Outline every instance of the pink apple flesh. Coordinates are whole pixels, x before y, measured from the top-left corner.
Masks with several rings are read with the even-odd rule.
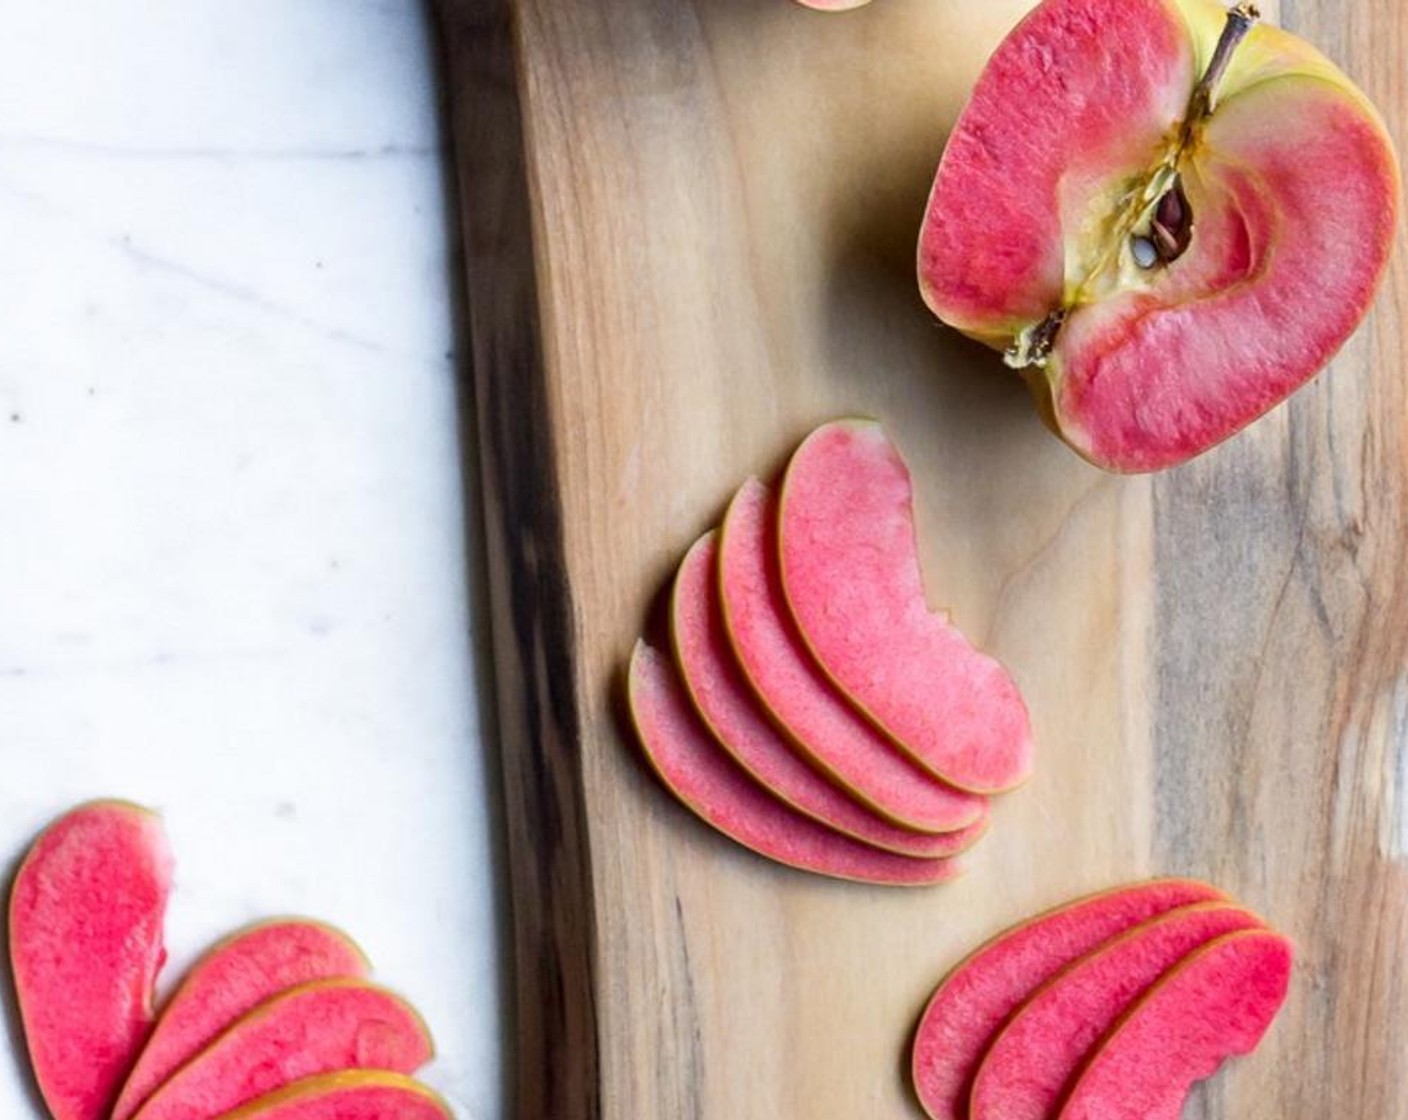
[[[671,598],[671,636],[678,667],[696,710],[722,746],[752,777],[783,801],[810,818],[871,846],[905,855],[931,858],[955,855],[971,846],[988,826],[986,813],[976,822],[958,831],[938,834],[915,833],[886,822],[826,779],[772,726],[745,681],[728,642],[720,602],[716,536],[710,532],[691,548],[678,570]]]
[[[218,944],[192,967],[162,1012],[155,1029],[123,1087],[111,1120],[126,1120],[176,1070],[234,1022],[261,1003],[286,990],[314,980],[365,977],[368,962],[351,939],[329,926],[308,920],[286,919],[256,925]]]
[[[1305,43],[1276,28],[1234,19],[1214,0],[1044,0],[998,48],[955,127],[934,183],[920,239],[920,285],[929,307],[946,322],[1001,349],[1026,373],[1050,422],[1075,450],[1103,468],[1146,472],[1176,465],[1221,442],[1282,401],[1325,365],[1366,314],[1385,269],[1397,216],[1399,181],[1395,154],[1378,114],[1347,77]],[[1183,237],[1158,253],[1162,205],[1176,193]],[[1222,42],[1226,66],[1213,65]]]
[[[424,1024],[409,1005],[388,991],[358,980],[325,980],[302,985],[266,1001],[241,1018],[164,1082],[134,1115],[141,1120],[208,1120],[306,1077],[353,1069],[387,1070],[408,1075],[433,1057],[433,1046]]]
[[[1266,931],[1246,931],[1219,938],[1185,959],[1134,1005],[1088,1061],[1058,1114],[1058,1120],[1179,1120],[1191,1085],[1213,1074],[1227,1057],[1251,1053],[1259,1044],[1286,998],[1293,960],[1292,946],[1285,938]]]
[[[979,1069],[971,1090],[969,1120],[1045,1120],[1054,1110],[1090,1050],[1128,1007],[1189,954],[1219,936],[1262,926],[1253,914],[1233,906],[1213,903],[1180,908],[1144,924],[1082,959],[1033,994],[993,1041]]]
[[[918,1098],[931,1120],[968,1120],[969,1091],[983,1056],[1008,1018],[1032,993],[1073,962],[1142,923],[1185,905],[1223,900],[1223,895],[1209,885],[1191,880],[1169,879],[1141,883],[1081,899],[1023,924],[996,937],[960,963],[938,987],[922,1015],[913,1046],[912,1077]]]
[[[782,586],[794,620],[815,660],[852,703],[917,763],[955,787],[982,794],[1003,792],[1028,778],[1033,760],[1029,713],[1012,679],[998,662],[976,650],[946,618],[928,609],[920,570],[911,479],[904,462],[878,422],[849,420],[830,423],[814,431],[794,453],[784,477],[778,513]]]
[[[37,1083],[54,1120],[104,1120],[152,1025],[154,981],[165,957],[162,926],[171,885],[172,859],[159,818],[131,804],[108,801],[79,806],[49,826],[34,843],[16,875],[9,904],[10,957],[22,1023]]]
[[[681,803],[708,824],[745,847],[784,865],[842,879],[898,886],[928,885],[951,880],[958,872],[958,865],[951,859],[918,859],[881,851],[846,837],[796,812],[755,783],[715,742],[696,714],[669,658],[643,643],[637,643],[628,668],[628,694],[631,716],[646,756],[659,778]]]
[[[987,804],[981,797],[954,789],[911,760],[854,708],[815,661],[795,625],[783,593],[778,557],[776,502],[770,491],[756,479],[747,481],[727,511],[719,548],[719,573],[725,620],[731,645],[759,702],[817,767],[881,817],[903,828],[940,834],[968,828],[987,818]]]

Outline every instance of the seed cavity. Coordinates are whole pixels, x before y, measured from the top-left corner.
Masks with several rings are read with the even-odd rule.
[[[1187,153],[1196,150],[1201,133],[1216,107],[1221,87],[1237,50],[1260,19],[1258,5],[1250,0],[1241,0],[1228,10],[1225,24],[1210,61],[1195,86],[1179,131],[1162,163],[1150,175],[1141,189],[1128,196],[1129,208],[1115,218],[1118,228],[1105,253],[1078,288],[1065,296],[1066,305],[1020,331],[1004,354],[1006,364],[1016,369],[1046,366],[1068,314],[1094,285],[1094,279],[1120,267],[1121,260],[1132,259],[1136,267],[1146,272],[1169,266],[1189,250],[1194,230],[1194,214],[1182,186],[1180,171]],[[1121,258],[1120,244],[1127,244],[1130,258]]]
[[[1172,185],[1157,202],[1149,219],[1149,229],[1133,235],[1131,239],[1131,253],[1137,265],[1144,270],[1172,263],[1182,256],[1191,245],[1193,230],[1192,210],[1179,179],[1175,178]]]

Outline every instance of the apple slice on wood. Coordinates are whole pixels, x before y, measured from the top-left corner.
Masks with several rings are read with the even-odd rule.
[[[9,903],[10,956],[21,1018],[36,1080],[54,1120],[106,1120],[118,1091],[152,1026],[155,978],[164,960],[163,921],[171,885],[172,857],[158,816],[128,802],[104,801],[79,806],[54,822],[37,838],[16,874]]]
[[[367,959],[350,939],[331,926],[305,919],[280,919],[253,926],[218,943],[191,968],[160,1015],[157,1025],[127,1080],[112,1113],[112,1120],[126,1120],[171,1074],[244,1014],[280,992],[314,980],[366,977]]]
[[[1366,314],[1385,271],[1397,217],[1400,182],[1393,147],[1378,113],[1346,76],[1305,42],[1258,21],[1254,4],[1242,3],[1230,12],[1215,0],[1043,0],[996,49],[950,137],[931,192],[919,244],[919,283],[927,304],[942,320],[1006,352],[1008,363],[1026,375],[1049,422],[1078,453],[1108,470],[1147,471],[1179,464],[1231,436],[1291,394],[1326,364]]]
[[[400,1074],[384,1071],[346,1071],[303,1079],[225,1114],[218,1120],[451,1120],[452,1114],[443,1100],[431,1088]]]
[[[374,1069],[409,1074],[431,1059],[434,1051],[427,1029],[415,1010],[393,993],[359,980],[323,980],[295,987],[261,1004],[231,1026],[163,1083],[134,1115],[142,1120],[209,1120],[298,1080],[320,1074],[355,1069]]]
[[[1258,1046],[1285,1000],[1294,957],[1289,940],[1267,931],[1231,933],[1198,950],[1171,971],[1131,1009],[1088,1061],[1058,1115],[1058,1120],[1179,1120],[1192,1084],[1213,1074],[1228,1057],[1250,1053]]]
[[[719,545],[719,576],[725,621],[730,642],[747,680],[764,709],[817,768],[877,814],[902,828],[937,833],[968,828],[987,817],[987,805],[982,797],[955,789],[912,761],[854,709],[813,660],[792,619],[783,594],[777,551],[776,503],[769,489],[753,478],[741,486],[726,515]]]
[[[1068,965],[1136,926],[1177,908],[1202,902],[1225,901],[1225,895],[1204,883],[1180,879],[1165,879],[1141,883],[1090,896],[1026,922],[989,941],[952,970],[935,991],[920,1020],[914,1042],[911,1069],[916,1093],[926,1113],[934,1120],[967,1120],[969,1093],[984,1053],[1012,1013],[1036,990]]]
[[[635,646],[628,669],[628,698],[631,715],[648,762],[668,789],[697,816],[743,846],[784,865],[837,878],[889,885],[919,886],[948,881],[959,872],[952,859],[918,859],[881,851],[838,833],[796,812],[758,785],[715,742],[691,706],[687,694],[668,658],[641,642]]]
[[[1248,911],[1221,903],[1205,903],[1178,909],[1143,924],[1079,960],[1030,996],[990,1045],[974,1080],[969,1106],[970,1120],[1043,1120],[1052,1115],[1088,1053],[1124,1012],[1168,971],[1201,946],[1228,933],[1263,927],[1259,919]]]
[[[810,818],[871,846],[905,855],[931,858],[955,855],[974,844],[988,826],[986,811],[975,823],[955,832],[927,834],[900,828],[878,817],[820,774],[769,722],[737,665],[726,634],[720,600],[717,538],[710,532],[689,550],[677,573],[671,596],[671,637],[679,672],[700,717],[733,759],[779,799]]]
[[[920,568],[909,471],[878,422],[854,419],[826,423],[803,441],[787,467],[781,491],[778,524],[782,586],[797,627],[818,664],[842,692],[916,762],[955,787],[983,794],[1000,793],[1025,781],[1033,765],[1029,713],[1012,679],[997,661],[977,651],[947,619],[927,606]]]

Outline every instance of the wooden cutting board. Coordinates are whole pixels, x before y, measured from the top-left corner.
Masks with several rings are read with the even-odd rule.
[[[1321,379],[1251,431],[1190,466],[1152,478],[1113,478],[1083,464],[1043,429],[1022,387],[989,353],[936,324],[918,301],[913,272],[915,233],[944,138],[987,54],[1029,5],[1022,0],[880,0],[861,12],[827,17],[779,0],[442,0],[463,217],[517,953],[517,1115],[525,1120],[917,1117],[904,1072],[911,1029],[931,986],[970,946],[1020,918],[1077,894],[1160,872],[1209,877],[1295,937],[1301,957],[1290,1002],[1261,1051],[1199,1090],[1189,1118],[1408,1118],[1408,578],[1407,245],[1369,321]],[[851,412],[881,416],[913,467],[929,595],[1016,674],[1032,709],[1040,752],[1035,780],[997,805],[993,829],[957,885],[911,893],[832,883],[775,867],[708,832],[648,778],[620,713],[622,665],[672,567],[748,474],[772,472],[813,424]],[[1324,47],[1369,89],[1406,149],[1408,11],[1399,0],[1287,0],[1285,22]]]

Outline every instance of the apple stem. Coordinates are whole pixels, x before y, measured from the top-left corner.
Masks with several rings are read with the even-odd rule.
[[[1218,89],[1237,49],[1259,19],[1260,13],[1256,3],[1242,2],[1229,10],[1225,26],[1206,70],[1195,89],[1190,102],[1190,110],[1185,121],[1186,130],[1213,113]]]

